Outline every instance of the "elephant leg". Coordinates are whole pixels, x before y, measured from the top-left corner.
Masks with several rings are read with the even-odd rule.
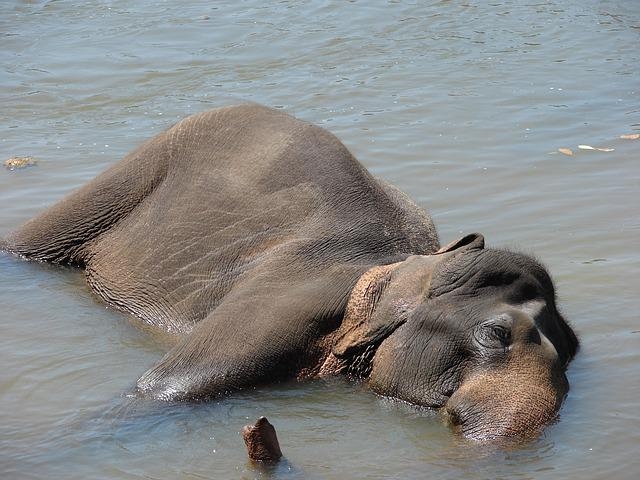
[[[119,221],[133,211],[154,189],[166,175],[165,157],[159,145],[148,142],[130,154],[123,160],[101,174],[93,180],[23,225],[0,243],[1,248],[34,260],[84,265],[85,259],[86,244],[114,226]]]
[[[199,322],[181,342],[168,352],[160,362],[142,375],[137,384],[138,390],[141,394],[164,400],[193,400],[211,398],[248,387],[293,377],[315,359],[317,340],[337,327],[338,317],[326,310],[327,304],[323,306],[308,295],[316,295],[320,298],[335,286],[327,281],[324,288],[316,283],[302,285],[293,283],[290,289],[269,289],[269,279],[261,278],[259,287],[240,286],[241,294],[232,294],[207,317]]]

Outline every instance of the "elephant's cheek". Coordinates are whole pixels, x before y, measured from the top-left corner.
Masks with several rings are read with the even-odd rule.
[[[501,372],[497,374],[474,374],[456,390],[444,407],[444,414],[453,428],[468,438],[478,440],[487,440],[508,437],[524,437],[535,436],[541,428],[553,420],[557,414],[568,388],[567,380],[562,373],[551,378],[547,376],[534,376],[523,374],[505,374]]]
[[[399,399],[414,404],[434,408],[441,408],[448,398],[440,391],[447,388],[437,383],[438,377],[421,361],[422,357],[412,354],[417,350],[411,342],[405,342],[401,332],[386,339],[378,349],[372,363],[372,368],[369,378],[369,387],[378,394]]]

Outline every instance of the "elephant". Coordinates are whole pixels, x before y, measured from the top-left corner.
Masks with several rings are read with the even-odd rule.
[[[504,249],[487,248],[482,235],[473,232],[442,246],[431,217],[399,189],[371,175],[333,133],[276,109],[250,104],[219,108],[192,115],[147,141],[89,182],[7,235],[0,248],[29,260],[82,267],[89,287],[108,304],[178,337],[177,343],[136,381],[136,395],[171,401],[203,401],[256,386],[282,381],[342,374],[362,379],[378,395],[441,411],[454,431],[470,439],[485,440],[535,435],[556,417],[569,388],[565,370],[578,349],[578,338],[557,308],[553,282],[547,270],[533,257]]]

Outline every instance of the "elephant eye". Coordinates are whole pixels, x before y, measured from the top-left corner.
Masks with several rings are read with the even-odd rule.
[[[492,325],[491,330],[491,335],[496,339],[504,345],[509,345],[511,342],[511,333],[510,329],[502,325]]]
[[[480,325],[480,328],[476,329],[475,338],[478,343],[490,351],[498,349],[504,351],[508,350],[512,343],[512,318],[508,315],[500,315],[491,319]]]

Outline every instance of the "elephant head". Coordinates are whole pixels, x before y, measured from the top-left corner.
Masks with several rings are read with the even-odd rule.
[[[441,409],[450,423],[466,437],[480,439],[527,435],[536,432],[555,417],[568,390],[564,369],[577,350],[577,338],[556,308],[553,283],[543,266],[528,256],[503,250],[485,249],[482,235],[472,234],[448,245],[432,255],[411,256],[402,262],[370,270],[358,282],[350,300],[345,319],[333,348],[335,357],[356,359],[370,352],[367,370],[370,387],[377,393],[419,405]]]

